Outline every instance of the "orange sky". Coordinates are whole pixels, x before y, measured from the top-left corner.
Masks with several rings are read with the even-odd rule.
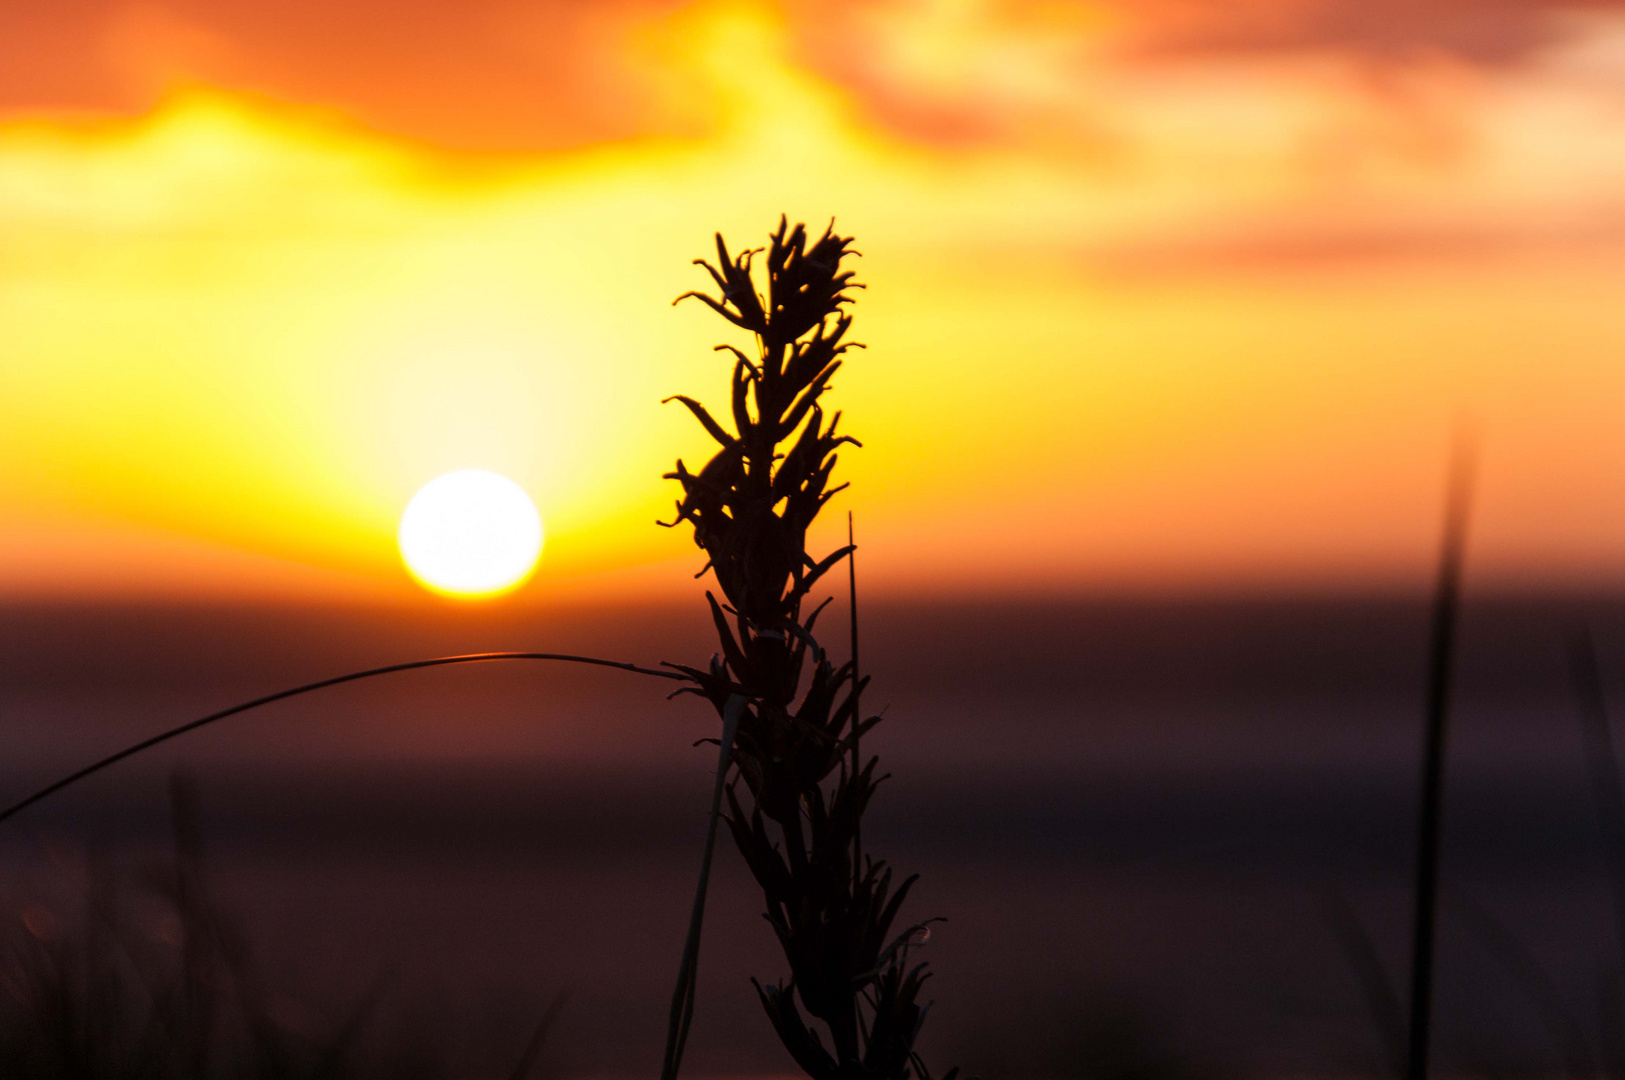
[[[1310,588],[1419,581],[1430,565],[1451,427],[1469,415],[1484,447],[1473,569],[1486,583],[1625,579],[1625,5],[1459,2],[789,3],[401,3],[13,0],[0,46],[0,594],[397,595],[411,590],[392,545],[396,518],[417,485],[455,467],[496,468],[532,491],[548,525],[543,570],[521,597],[691,588],[687,538],[652,526],[676,493],[658,474],[706,440],[663,395],[719,396],[728,368],[709,351],[726,327],[696,304],[672,310],[713,230],[756,244],[781,210],[819,224],[834,214],[864,252],[856,357],[835,391],[865,449],[842,457],[876,589]]]

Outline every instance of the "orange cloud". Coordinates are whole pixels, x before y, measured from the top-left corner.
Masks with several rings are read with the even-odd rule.
[[[642,26],[681,13],[678,0],[469,0],[465,3],[289,0],[14,0],[0,51],[0,110],[59,110],[130,114],[147,111],[175,83],[196,82],[337,109],[372,127],[449,148],[534,150],[649,134],[689,132],[690,114],[670,108],[671,79],[649,71],[637,44]],[[1473,65],[1524,62],[1575,37],[1576,12],[1618,13],[1614,0],[1578,5],[1547,0],[1259,0],[1165,3],[1158,0],[888,0],[878,3],[782,1],[773,8],[786,27],[792,56],[858,99],[873,116],[907,134],[933,140],[972,141],[1038,130],[1088,146],[1111,142],[1099,119],[1075,108],[1079,95],[1106,88],[1112,74],[1156,73],[1174,65],[1216,60],[1228,72],[1337,55],[1369,70],[1448,60]]]
[[[280,3],[177,0],[144,2],[23,0],[8,12],[8,35],[0,50],[0,109],[131,114],[148,111],[171,86],[191,82],[259,93],[275,99],[333,107],[373,127],[454,148],[505,149],[567,145],[640,132],[650,97],[621,58],[627,26],[670,3],[627,2],[528,4],[476,0],[470,3]]]

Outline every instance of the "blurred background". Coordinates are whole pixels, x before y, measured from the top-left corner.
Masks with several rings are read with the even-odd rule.
[[[298,681],[438,652],[532,647],[694,663],[711,652],[696,550],[670,517],[673,460],[703,461],[707,436],[664,396],[723,397],[728,326],[678,293],[708,284],[691,259],[762,241],[779,214],[853,234],[863,254],[854,353],[833,395],[857,437],[821,545],[855,512],[872,697],[890,710],[878,748],[896,774],[872,813],[876,848],[923,879],[913,910],[937,915],[931,1057],[989,1075],[1380,1074],[1393,1057],[1370,957],[1402,972],[1427,609],[1452,432],[1466,424],[1480,445],[1446,821],[1439,1063],[1453,1071],[1544,1072],[1605,1058],[1622,961],[1562,640],[1580,620],[1594,626],[1605,687],[1625,678],[1625,4],[1431,0],[692,2],[10,0],[0,44],[0,778],[13,794],[168,724]],[[422,1041],[462,1076],[504,1073],[550,1000],[565,993],[548,1064],[564,1074],[647,1074],[655,1065],[704,823],[711,727],[702,709],[611,673],[480,668],[404,675],[256,713],[123,766],[0,829],[2,916],[14,935],[50,935],[27,911],[70,909],[96,866],[134,866],[168,850],[166,776],[197,777],[209,869],[299,1026],[385,987],[369,1038]],[[522,590],[479,605],[428,596],[401,568],[394,532],[406,500],[433,476],[467,467],[514,477],[538,504],[548,535],[539,571]],[[786,1073],[746,978],[781,974],[748,879],[728,853],[709,925],[691,1067],[705,1075]]]

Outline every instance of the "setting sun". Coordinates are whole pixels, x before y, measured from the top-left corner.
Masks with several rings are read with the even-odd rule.
[[[486,597],[514,589],[531,575],[539,556],[543,539],[541,518],[529,496],[516,483],[494,472],[470,469],[442,475],[423,486],[409,502],[401,518],[398,536],[402,558],[415,579],[434,592],[463,597]]]

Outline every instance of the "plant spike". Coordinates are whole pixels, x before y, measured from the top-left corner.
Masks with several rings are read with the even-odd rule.
[[[923,924],[892,930],[914,876],[896,885],[884,861],[859,856],[860,820],[881,780],[877,758],[860,759],[858,739],[881,719],[861,715],[854,581],[850,569],[852,661],[836,667],[813,634],[819,608],[803,618],[802,603],[819,580],[855,550],[852,543],[820,558],[806,551],[807,530],[838,486],[829,486],[839,446],[857,441],[837,432],[839,413],[827,422],[820,403],[849,348],[851,290],[861,288],[841,262],[855,253],[832,225],[816,240],[782,216],[765,252],[766,290],[760,293],[751,267],[760,248],[732,255],[718,233],[716,266],[699,259],[721,294],[687,293],[756,338],[756,358],[732,346],[718,346],[733,356],[729,429],[693,398],[677,396],[721,447],[697,474],[678,461],[669,478],[684,488],[672,526],[688,521],[724,599],[706,593],[721,648],[706,669],[676,665],[725,720],[727,824],[741,854],[763,892],[769,921],[791,969],[786,981],[755,984],[764,1009],[791,1057],[812,1080],[931,1080],[914,1047],[929,1004],[919,1002],[927,967],[912,956],[928,934]],[[692,924],[678,993],[691,995],[699,928]],[[667,1045],[681,1053],[688,1018],[675,1010]],[[668,1052],[663,1080],[674,1080],[679,1062]]]

